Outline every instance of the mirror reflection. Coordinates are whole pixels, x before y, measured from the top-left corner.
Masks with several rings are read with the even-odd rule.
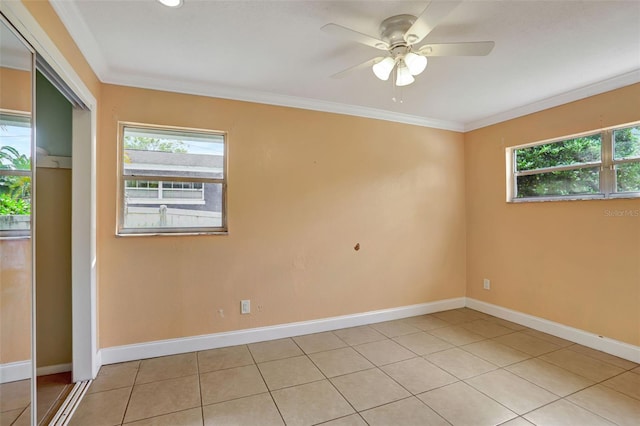
[[[31,200],[32,152],[32,106],[33,56],[31,50],[22,42],[5,21],[1,19],[0,24],[0,411],[0,424],[31,424],[31,382],[32,364],[31,360],[32,264],[31,219],[32,204]]]

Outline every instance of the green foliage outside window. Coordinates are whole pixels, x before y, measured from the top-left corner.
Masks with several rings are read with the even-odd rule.
[[[516,159],[517,171],[522,171],[553,167],[574,165],[601,161],[601,134],[596,134],[572,139],[559,142],[523,148],[516,151]],[[517,177],[517,198],[559,195],[599,193],[599,173],[591,167],[583,169],[568,170],[522,176]]]
[[[30,203],[28,199],[17,199],[10,196],[6,194],[0,194],[0,215],[30,215]]]
[[[157,151],[177,153],[187,153],[187,149],[183,141],[177,140],[162,139],[140,136],[127,136],[124,137],[124,146],[126,149],[150,151]]]
[[[528,171],[564,166],[577,166],[590,163],[600,163],[602,159],[602,134],[594,134],[552,143],[517,149],[515,161],[517,172]],[[569,170],[553,171],[521,176],[517,176],[517,198],[596,194],[601,193],[599,167],[586,167]],[[640,159],[640,126],[614,130],[614,147],[613,151],[614,161],[636,158]],[[640,161],[615,164],[616,192],[633,192],[640,191]]]
[[[601,160],[601,134],[596,134],[548,144],[534,146],[517,150],[516,154],[517,170],[522,171],[559,166],[563,166],[593,162],[597,162]]]
[[[614,131],[614,160],[633,158],[640,158],[640,126],[639,126]],[[618,192],[629,192],[640,191],[640,162],[633,162],[618,165],[616,168],[616,184]]]
[[[0,176],[0,215],[30,215],[31,180],[29,176],[12,175]],[[24,154],[20,154],[14,147],[8,146],[2,146],[0,149],[0,170],[30,170],[31,166],[30,158]]]

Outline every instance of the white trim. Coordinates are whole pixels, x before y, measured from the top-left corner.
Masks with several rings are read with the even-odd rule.
[[[464,307],[466,298],[461,297],[433,302],[328,318],[241,330],[197,336],[105,348],[100,351],[101,360],[104,364],[108,364],[211,349],[290,337],[339,329],[398,319]]]
[[[640,82],[640,68],[630,72],[563,93],[525,105],[519,106],[497,114],[477,120],[465,123],[463,132],[467,132],[530,114],[562,105],[592,96],[600,94],[627,86]]]
[[[60,364],[48,366],[41,367],[37,367],[36,372],[37,370],[37,376],[42,376],[72,371],[72,363],[66,363],[64,364]]]
[[[316,99],[305,98],[253,90],[212,85],[202,85],[202,83],[182,80],[167,80],[151,76],[125,74],[127,75],[115,76],[109,75],[102,79],[103,83],[139,88],[202,96],[286,107],[360,117],[394,122],[438,129],[460,132],[464,131],[463,123],[400,113],[368,107],[351,105]]]
[[[96,110],[94,107],[91,111],[72,109],[72,156],[74,164],[72,172],[72,294],[72,332],[73,340],[72,357],[74,382],[95,379],[100,366],[96,361],[97,347],[97,316],[96,312],[97,300],[96,284],[97,280],[96,267],[97,261],[96,248]]]
[[[30,360],[26,360],[24,361],[18,361],[4,364],[0,364],[0,383],[4,383],[16,381],[21,380],[30,379],[32,374],[31,367],[32,365]]]
[[[472,309],[528,327],[555,336],[622,358],[629,360],[633,362],[640,363],[640,347],[612,339],[545,319],[516,311],[467,297],[466,300],[466,306]]]
[[[90,64],[96,74],[100,77],[108,74],[109,68],[107,63],[102,54],[102,50],[83,18],[76,5],[72,1],[50,0],[49,2],[71,36],[86,59]]]
[[[461,297],[426,303],[314,320],[204,335],[104,348],[98,352],[99,365],[103,365],[136,360],[259,342],[370,324],[460,308],[464,306],[595,349],[635,362],[640,363],[640,347],[604,337],[555,322],[470,298]]]
[[[54,417],[49,424],[49,426],[64,426],[68,424],[73,415],[89,388],[93,380],[86,381],[76,382],[73,388],[67,396]]]

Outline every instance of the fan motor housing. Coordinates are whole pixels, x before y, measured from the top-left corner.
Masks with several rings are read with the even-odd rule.
[[[396,15],[388,18],[383,21],[380,26],[380,35],[382,40],[388,43],[388,45],[392,48],[399,46],[407,46],[407,43],[404,37],[406,33],[417,19],[415,16],[406,14]]]

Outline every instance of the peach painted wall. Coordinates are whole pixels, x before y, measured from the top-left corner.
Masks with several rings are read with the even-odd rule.
[[[30,359],[31,335],[31,239],[18,239],[16,240],[0,240],[0,365]]]
[[[640,215],[640,200],[604,200],[509,204],[505,202],[506,194],[505,147],[523,144],[640,120],[640,83],[624,88],[484,128],[465,134],[467,241],[467,296],[632,344],[640,346]],[[482,289],[482,278],[491,278],[491,291]],[[612,216],[616,212],[637,212],[630,216]]]
[[[27,238],[16,240],[0,240],[0,364],[26,360],[30,358],[31,320],[31,240]],[[26,112],[31,111],[31,76],[29,72],[0,67],[0,109]]]
[[[31,111],[31,105],[32,101],[30,96],[32,79],[29,71],[18,70],[4,67],[0,67],[0,109],[10,110],[23,112],[27,112]]]
[[[98,146],[98,288],[100,348],[343,315],[465,296],[465,230],[463,137],[460,133],[341,115],[109,85],[103,85]],[[229,236],[116,237],[117,134],[118,120],[219,130],[229,132],[228,211]],[[252,300],[252,315],[239,316],[240,299]]]

